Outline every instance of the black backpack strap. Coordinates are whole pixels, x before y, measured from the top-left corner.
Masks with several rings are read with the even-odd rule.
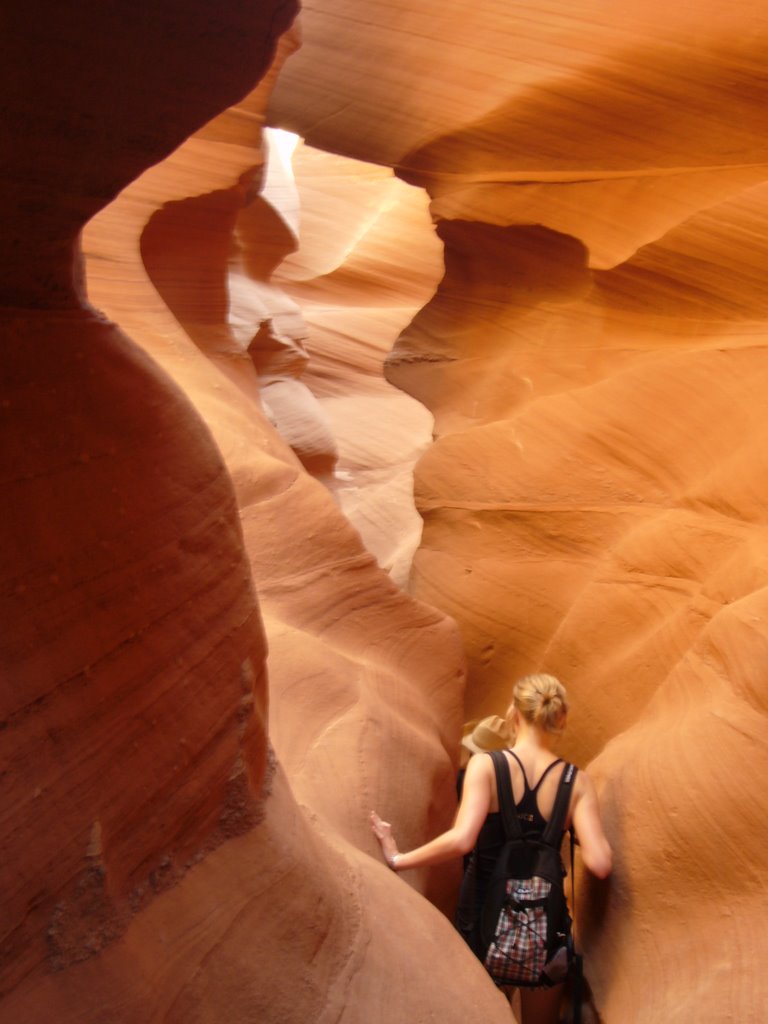
[[[572,934],[571,938],[572,948],[571,980],[572,1024],[582,1024],[582,1015],[581,1011],[583,998],[583,955],[577,952]],[[570,858],[571,880],[571,914],[574,920],[576,916],[575,905],[575,835],[573,825],[570,826]]]
[[[504,753],[499,750],[488,752],[492,759],[495,771],[497,791],[499,806],[505,833],[507,839],[522,839],[523,835],[512,796],[512,781],[508,763]]]
[[[498,802],[507,839],[522,839],[523,835],[512,796],[512,782],[506,755],[501,751],[488,752],[493,762],[496,778]],[[542,841],[552,846],[558,846],[563,832],[571,798],[572,789],[578,769],[572,764],[566,763],[561,776],[551,816],[542,837]]]
[[[572,764],[566,763],[561,776],[552,813],[542,837],[543,842],[552,846],[558,846],[561,840],[570,803],[572,790],[578,769]]]

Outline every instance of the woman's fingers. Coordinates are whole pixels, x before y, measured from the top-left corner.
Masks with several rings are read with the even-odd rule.
[[[389,834],[391,830],[391,826],[390,823],[383,821],[376,813],[372,811],[370,817],[371,825],[374,832],[379,839],[383,838]]]

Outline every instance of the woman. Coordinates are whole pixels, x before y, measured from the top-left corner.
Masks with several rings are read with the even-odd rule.
[[[445,861],[473,851],[460,894],[456,924],[469,941],[476,928],[490,874],[504,840],[494,768],[490,756],[474,755],[467,766],[461,801],[453,827],[431,841],[409,852],[399,852],[389,824],[372,811],[371,824],[389,866],[397,872]],[[526,677],[516,684],[507,717],[515,743],[505,754],[510,768],[513,800],[525,835],[540,836],[552,811],[559,781],[566,765],[552,752],[555,743],[565,726],[568,708],[564,686],[553,676],[539,674]],[[603,830],[595,787],[585,772],[579,771],[574,782],[566,826],[573,824],[585,867],[599,878],[606,878],[612,869],[612,852]],[[562,984],[549,988],[520,988],[522,1024],[553,1024],[557,1023]]]

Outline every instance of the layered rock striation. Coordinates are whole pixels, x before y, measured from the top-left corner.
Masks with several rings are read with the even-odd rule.
[[[401,334],[387,362],[387,379],[424,402],[435,418],[436,441],[417,465],[415,493],[425,526],[411,577],[411,592],[450,613],[459,623],[469,659],[467,718],[504,711],[513,679],[535,668],[556,672],[568,685],[575,704],[564,752],[587,765],[598,780],[618,867],[607,891],[584,890],[581,932],[597,1004],[605,1021],[674,1019],[759,1020],[766,993],[758,965],[766,858],[753,823],[765,805],[753,782],[766,762],[763,662],[766,541],[762,466],[766,422],[760,399],[765,366],[766,82],[761,65],[768,23],[758,6],[711,3],[696,9],[658,4],[450,5],[393,14],[388,6],[370,1],[348,22],[322,2],[306,12],[304,48],[278,85],[271,109],[274,122],[297,131],[312,145],[394,167],[405,181],[425,188],[445,257],[444,274],[433,296]],[[346,63],[320,66],[331,40],[349,55]]]
[[[165,0],[141,12],[112,0],[41,12],[16,4],[7,17],[0,238],[6,271],[0,284],[3,680],[0,1021],[274,1021],[509,1020],[509,1009],[445,920],[455,895],[455,869],[397,878],[383,868],[365,820],[371,805],[393,820],[406,849],[445,827],[453,811],[455,754],[462,719],[505,710],[512,680],[535,667],[561,675],[574,700],[564,751],[596,777],[618,865],[609,886],[579,886],[579,937],[602,1020],[760,1020],[766,992],[759,968],[766,868],[760,826],[765,801],[753,783],[766,763],[764,438],[766,150],[765,12],[759,5],[561,4],[396,5],[358,0],[353,13],[321,0],[306,5],[301,33],[292,2],[204,6]],[[410,509],[411,463],[420,454],[414,489],[424,531]]]
[[[70,12],[15,7],[9,18],[3,189],[4,265],[1,323],[3,528],[2,883],[6,895],[0,943],[1,1021],[229,1021],[384,1020],[432,1015],[456,1022],[478,1008],[488,1020],[506,1020],[506,1005],[426,893],[449,910],[456,874],[444,871],[403,882],[382,865],[366,819],[372,804],[399,820],[403,842],[413,844],[447,824],[453,809],[455,749],[461,720],[464,665],[458,633],[445,615],[406,596],[384,573],[320,482],[335,465],[334,439],[308,389],[269,404],[266,382],[300,383],[303,326],[296,307],[269,284],[271,267],[292,246],[290,220],[261,209],[263,106],[277,72],[298,41],[293,3],[227,3],[222,10],[167,0],[139,12],[118,0]],[[429,987],[386,920],[420,921],[412,941],[434,965]],[[304,408],[305,428],[290,433]]]

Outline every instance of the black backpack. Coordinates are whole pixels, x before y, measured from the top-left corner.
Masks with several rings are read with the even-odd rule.
[[[506,838],[493,870],[481,912],[480,936],[484,965],[496,985],[522,987],[555,985],[565,980],[573,959],[570,918],[563,885],[565,873],[560,854],[560,847],[577,768],[567,762],[562,773],[551,817],[541,838],[525,838],[515,810],[508,762],[503,752],[495,751],[490,754],[495,768],[500,810]]]

